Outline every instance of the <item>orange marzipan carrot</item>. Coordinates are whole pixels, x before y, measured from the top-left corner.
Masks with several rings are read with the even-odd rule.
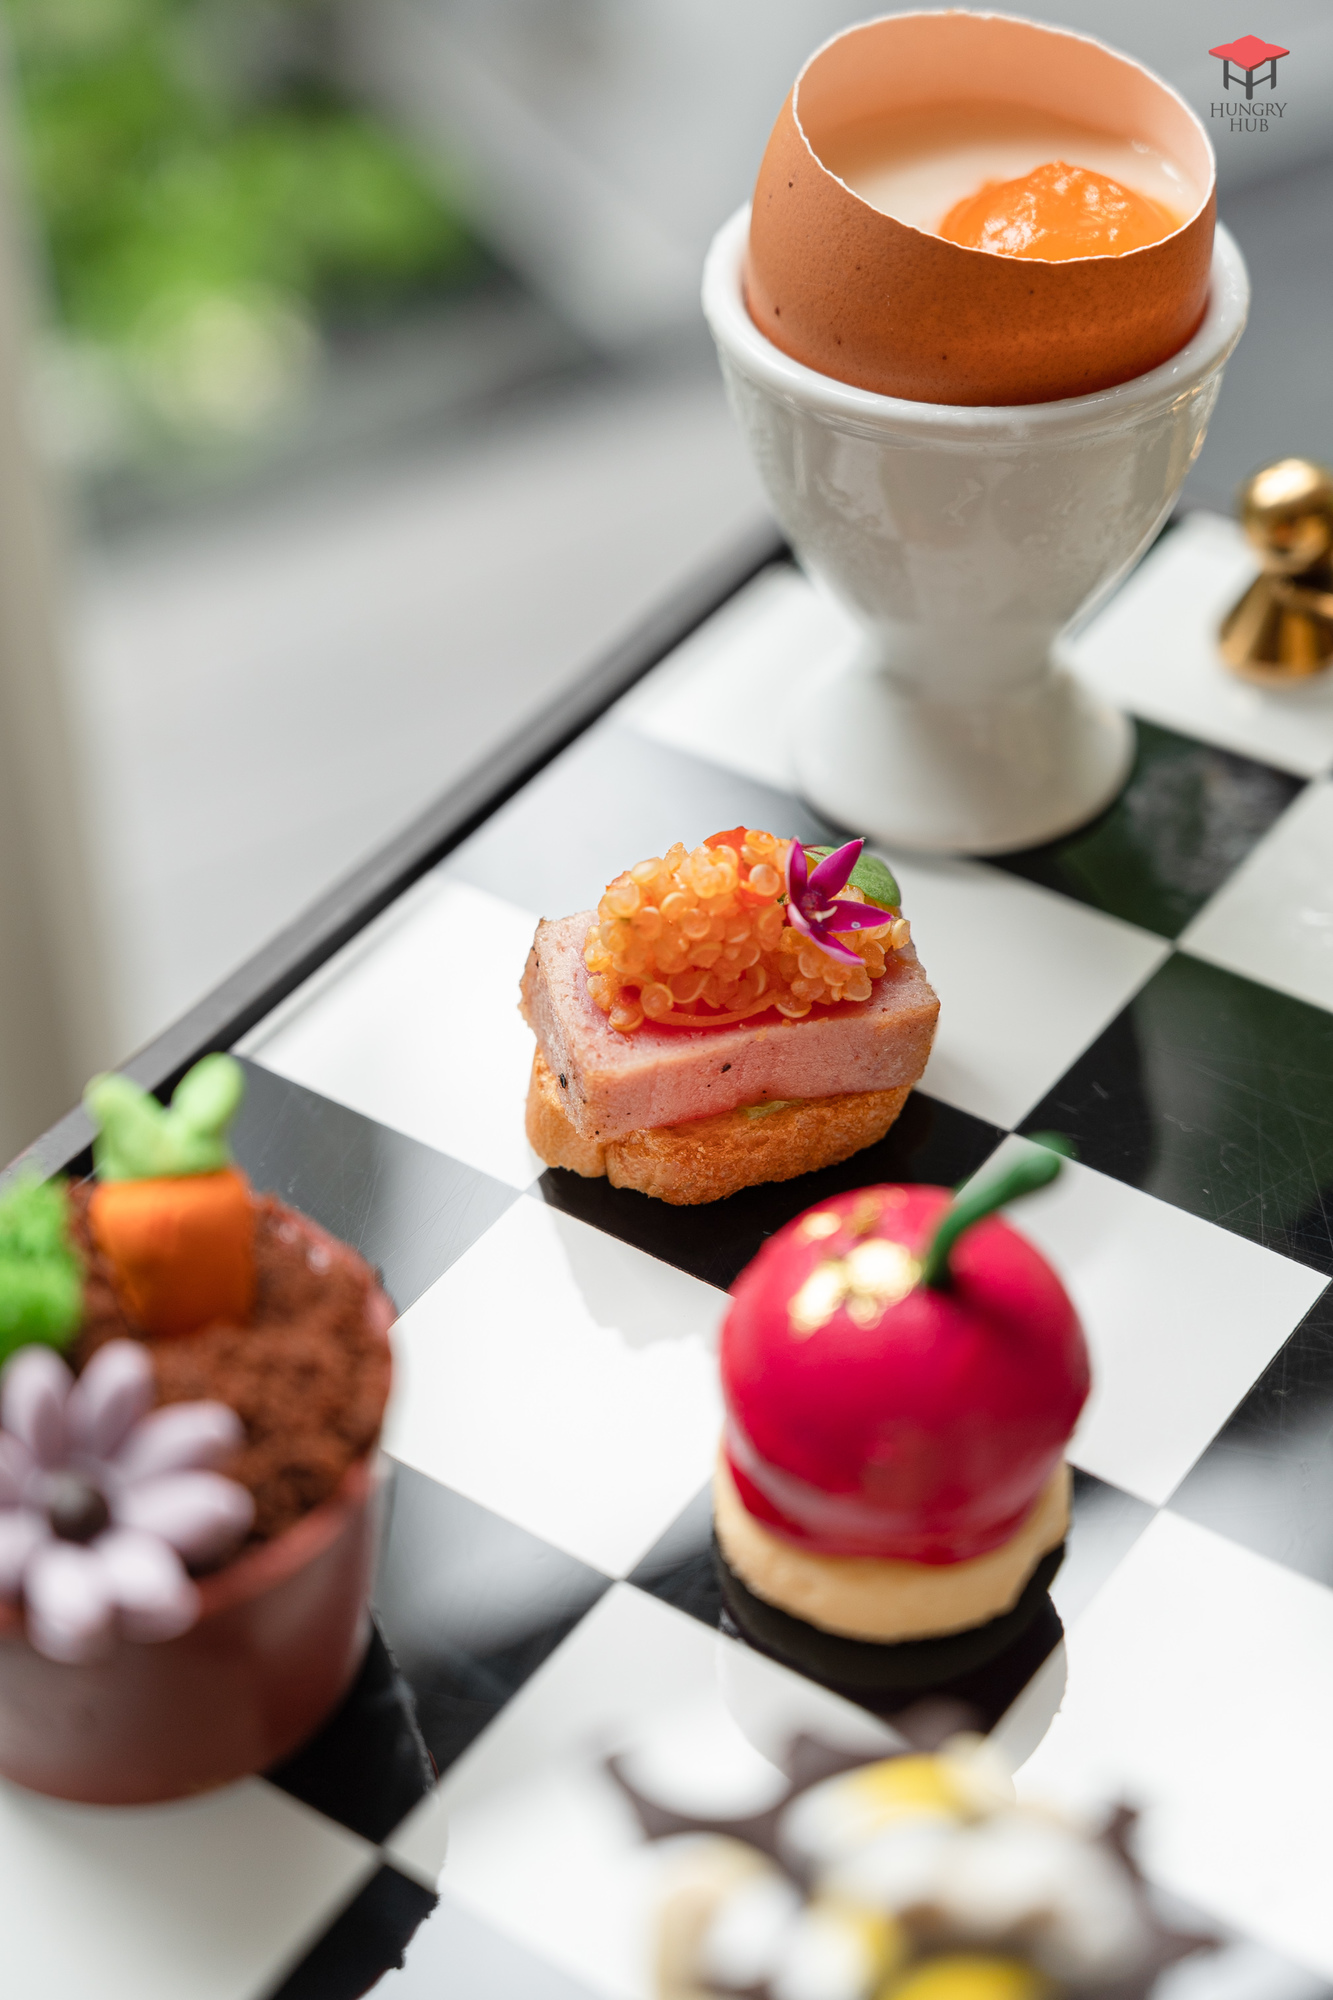
[[[111,1264],[121,1301],[151,1336],[182,1336],[217,1321],[243,1323],[252,1311],[255,1289],[255,1208],[248,1181],[236,1168],[176,1177],[101,1182],[92,1193],[89,1212],[94,1239]]]

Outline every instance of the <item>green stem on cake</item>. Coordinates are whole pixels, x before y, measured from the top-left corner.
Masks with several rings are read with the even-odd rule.
[[[1072,1145],[1063,1136],[1051,1133],[1029,1135],[1034,1151],[1024,1153],[992,1177],[969,1185],[953,1202],[938,1227],[923,1259],[921,1284],[943,1292],[952,1287],[953,1276],[948,1259],[964,1232],[1012,1201],[1044,1188],[1060,1173],[1064,1158],[1072,1156]]]

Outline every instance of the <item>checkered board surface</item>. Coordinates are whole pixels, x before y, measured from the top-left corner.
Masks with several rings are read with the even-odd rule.
[[[243,1043],[251,1083],[237,1144],[245,1168],[371,1256],[401,1306],[387,1443],[395,1473],[376,1607],[382,1638],[344,1712],[284,1770],[172,1807],[98,1813],[0,1788],[0,1959],[15,2000],[331,2000],[373,1989],[390,2000],[647,2000],[642,1938],[645,1861],[599,1759],[614,1745],[728,1771],[800,1727],[876,1737],[869,1719],[719,1632],[706,1489],[720,1421],[712,1348],[728,1285],[769,1232],[831,1190],[898,1178],[954,1184],[1041,1127],[1070,1133],[1080,1158],[1020,1219],[1068,1279],[1092,1344],[1096,1386],[1074,1440],[1076,1519],[1054,1596],[1066,1636],[998,1725],[1025,1794],[1077,1803],[1127,1798],[1143,1807],[1141,1858],[1160,1891],[1219,1925],[1231,1942],[1162,1986],[1170,2000],[1301,2000],[1333,1990],[1333,791],[1333,686],[1282,697],[1242,689],[1215,666],[1209,633],[1249,571],[1230,525],[1198,515],[1176,530],[1070,650],[1076,669],[1138,717],[1139,755],[1127,792],[1095,826],[1045,849],[984,863],[890,856],[943,1013],[928,1073],[890,1136],[840,1169],[688,1211],[540,1167],[521,1130],[531,1043],[513,1002],[536,917],[588,906],[623,865],[741,820],[816,841],[834,833],[796,797],[786,756],[791,712],[844,632],[839,616],[790,568],[766,572]]]

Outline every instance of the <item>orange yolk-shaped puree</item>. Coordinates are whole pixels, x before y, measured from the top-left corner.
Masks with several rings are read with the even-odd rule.
[[[1001,182],[989,182],[951,207],[936,233],[959,246],[1010,256],[1056,261],[1123,254],[1162,240],[1180,227],[1179,219],[1157,202],[1126,187],[1106,175],[1058,161],[1045,163],[1023,177]]]

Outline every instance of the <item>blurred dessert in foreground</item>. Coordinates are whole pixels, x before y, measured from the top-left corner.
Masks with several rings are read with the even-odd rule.
[[[852,1759],[807,1738],[791,1745],[789,1790],[776,1806],[755,1819],[729,1821],[674,1812],[638,1790],[621,1761],[611,1766],[650,1840],[671,1839],[658,1914],[655,1966],[657,2000],[1012,2000],[1144,2000],[1165,1968],[1214,1940],[1173,1930],[1161,1920],[1131,1854],[1134,1815],[1120,1810],[1095,1833],[1039,1807],[1017,1802],[1007,1768],[983,1738],[960,1733],[931,1755],[909,1749],[874,1762]]]
[[[759,1182],[784,1180],[842,1159],[885,1136],[926,1065],[939,1006],[916,955],[894,876],[856,840],[835,851],[740,826],[715,835],[689,853],[681,843],[615,878],[596,911],[540,923],[522,982],[521,1011],[538,1038],[526,1113],[529,1140],[545,1162],[684,1205],[712,1201]]]

